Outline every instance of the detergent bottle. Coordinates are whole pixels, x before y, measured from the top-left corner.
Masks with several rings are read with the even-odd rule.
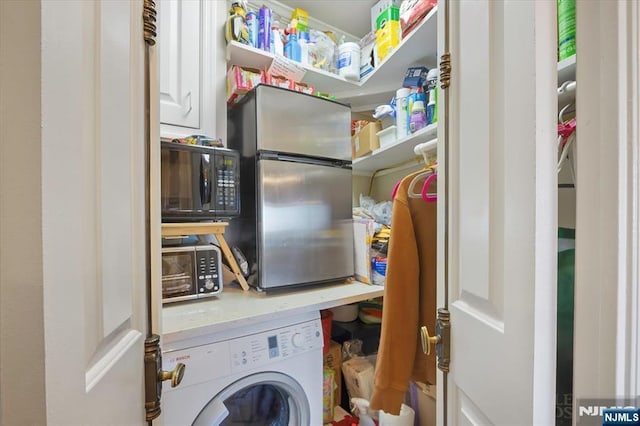
[[[225,38],[227,42],[236,41],[245,44],[250,44],[248,26],[246,20],[246,9],[244,0],[234,1],[229,10],[229,16],[226,23],[225,32]]]
[[[288,40],[284,48],[284,55],[288,58],[301,63],[301,48],[298,42],[297,33],[296,28],[290,28],[288,31]]]

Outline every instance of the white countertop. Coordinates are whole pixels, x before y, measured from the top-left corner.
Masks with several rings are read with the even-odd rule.
[[[297,289],[281,290],[271,295],[252,289],[246,292],[238,288],[225,287],[220,295],[203,300],[165,305],[162,310],[162,330],[164,344],[181,340],[194,338],[224,330],[250,325],[257,322],[280,318],[284,315],[294,315],[312,310],[320,310],[383,296],[384,287],[353,282],[329,284]]]

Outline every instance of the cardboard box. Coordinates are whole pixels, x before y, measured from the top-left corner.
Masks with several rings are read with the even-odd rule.
[[[269,73],[267,73],[266,83],[272,86],[288,89],[295,89],[295,83],[285,77],[277,75],[273,75]]]
[[[400,23],[397,21],[387,21],[384,26],[376,31],[376,50],[378,55],[379,61],[383,61],[400,43],[401,37]]]
[[[427,426],[435,424],[436,420],[436,386],[422,383],[420,382],[415,382],[417,398],[417,407],[414,407],[418,413],[419,422],[420,426]]]
[[[426,81],[429,70],[426,67],[420,66],[418,67],[412,67],[408,68],[403,81],[403,87],[422,87]]]
[[[356,356],[342,363],[342,371],[349,399],[356,397],[363,398],[370,401],[372,395],[374,384],[375,356],[365,357]]]
[[[367,284],[372,284],[371,273],[371,264],[370,249],[375,227],[375,221],[361,218],[355,219],[353,219],[354,233],[354,262],[355,276],[358,281]]]
[[[374,31],[376,30],[376,22],[377,18],[383,11],[387,9],[391,6],[395,6],[399,8],[401,6],[402,0],[379,0],[371,9],[371,30]]]
[[[335,381],[336,385],[334,391],[334,400],[336,404],[340,404],[342,393],[342,371],[341,367],[342,361],[342,345],[339,343],[332,340],[330,343],[328,353],[324,356],[323,365],[324,369],[332,369],[335,373]]]
[[[352,158],[359,158],[379,148],[379,140],[377,134],[381,129],[381,126],[379,122],[371,122],[364,127],[352,137]]]
[[[328,423],[332,421],[334,415],[334,411],[336,403],[337,402],[334,398],[334,392],[336,380],[335,379],[335,372],[331,369],[323,369],[323,423]]]
[[[305,93],[310,95],[314,95],[315,93],[315,87],[306,83],[300,82],[294,82],[294,90],[299,91],[297,92]]]
[[[227,103],[231,105],[237,102],[241,97],[260,83],[265,83],[266,81],[265,73],[261,70],[233,65],[227,73]]]
[[[400,31],[400,26],[399,21],[400,19],[399,8],[395,6],[391,6],[380,13],[376,19],[376,31],[386,28],[389,24],[397,23],[398,31]]]
[[[374,30],[366,35],[361,39],[359,43],[361,51],[360,60],[360,79],[362,79],[373,71],[377,61],[376,36]]]

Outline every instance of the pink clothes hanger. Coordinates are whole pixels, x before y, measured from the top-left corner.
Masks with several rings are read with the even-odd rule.
[[[401,180],[399,180],[394,186],[391,194],[391,198],[392,202],[394,200],[401,182]]]
[[[422,199],[426,202],[436,202],[437,200],[437,194],[429,194],[428,192],[428,188],[433,181],[438,179],[437,178],[437,173],[433,172],[435,173],[430,174],[425,180],[422,187],[421,193]]]

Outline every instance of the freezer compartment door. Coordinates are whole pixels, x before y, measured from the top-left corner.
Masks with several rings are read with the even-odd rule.
[[[275,87],[259,85],[256,90],[257,138],[257,149],[271,151],[304,155],[342,160],[351,160],[351,136],[350,132],[351,114],[350,107],[321,98]]]
[[[351,170],[312,164],[261,159],[258,163],[259,188],[258,201],[258,276],[259,286],[266,289],[291,285],[337,280],[354,274],[351,178]]]

